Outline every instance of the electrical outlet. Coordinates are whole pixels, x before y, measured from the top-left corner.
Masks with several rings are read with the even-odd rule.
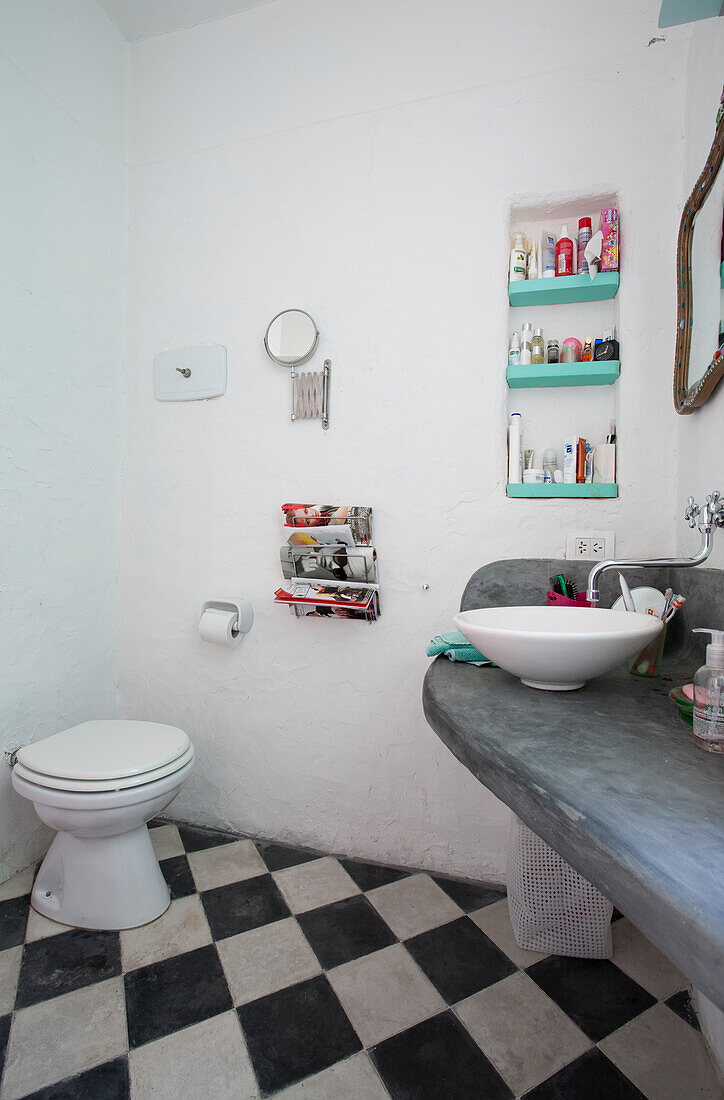
[[[615,537],[614,532],[589,532],[585,534],[568,531],[566,535],[566,560],[603,560],[612,558],[615,553]]]

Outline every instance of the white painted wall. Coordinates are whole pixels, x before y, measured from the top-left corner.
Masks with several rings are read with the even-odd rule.
[[[0,507],[0,596],[3,627],[0,637],[0,742],[42,737],[91,717],[114,716],[117,712],[116,664],[120,438],[125,210],[124,120],[127,46],[92,0],[4,0],[0,7],[0,214],[2,225],[2,263],[0,267]],[[0,768],[0,881],[41,854],[48,838],[30,806],[11,789],[9,768]]]
[[[674,28],[655,45],[658,0],[499,5],[467,0],[282,0],[237,16],[132,47],[131,202],[127,341],[128,423],[125,462],[121,603],[120,686],[124,714],[179,723],[196,743],[200,765],[174,807],[177,815],[358,855],[501,879],[507,836],[507,811],[452,758],[423,720],[420,702],[427,639],[449,626],[467,577],[478,565],[502,556],[561,554],[567,527],[615,528],[621,554],[647,554],[672,546],[674,462],[669,425],[682,120],[690,28]],[[504,496],[507,231],[511,205],[602,193],[621,196],[623,279],[617,314],[624,366],[618,396],[620,500],[610,502],[508,502]],[[384,613],[378,625],[296,620],[270,602],[279,582],[280,502],[290,499],[369,501],[375,508]],[[322,332],[316,366],[328,355],[334,362],[330,428],[288,422],[288,377],[266,358],[261,340],[270,317],[292,305],[310,310]],[[229,348],[229,385],[225,398],[205,404],[158,404],[152,396],[152,357],[159,349],[219,341]],[[195,625],[202,600],[237,592],[253,600],[257,622],[239,650],[227,651],[199,643]],[[567,396],[548,395],[548,411]]]
[[[724,18],[703,20],[694,26],[691,37],[684,108],[684,136],[682,162],[682,208],[703,168],[713,140],[716,116],[724,78]],[[720,382],[713,396],[703,408],[690,415],[675,417],[675,437],[677,449],[677,495],[676,524],[680,549],[692,553],[692,535],[681,519],[688,495],[694,495],[701,504],[708,491],[716,488],[724,493],[724,459],[721,442],[721,431],[724,414],[724,382]],[[720,531],[709,563],[719,568],[724,567],[724,538]],[[702,363],[700,371],[692,375],[692,380],[704,373]],[[694,313],[696,326],[697,302],[695,298]]]

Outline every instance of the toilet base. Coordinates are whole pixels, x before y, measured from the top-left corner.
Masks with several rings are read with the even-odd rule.
[[[41,914],[59,923],[95,930],[118,930],[146,924],[160,916],[170,904],[170,894],[155,854],[147,828],[145,824],[130,831],[108,837],[90,837],[61,832],[56,836],[38,872],[31,896],[31,905]]]

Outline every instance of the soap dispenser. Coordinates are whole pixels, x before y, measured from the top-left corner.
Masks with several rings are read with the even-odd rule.
[[[697,628],[692,632],[711,634],[712,642],[706,646],[706,662],[695,674],[693,682],[694,705],[693,736],[695,743],[706,751],[724,753],[724,631]]]

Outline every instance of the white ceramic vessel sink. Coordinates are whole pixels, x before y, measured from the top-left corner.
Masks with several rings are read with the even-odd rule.
[[[657,636],[663,625],[660,619],[644,614],[595,608],[523,606],[479,609],[462,612],[455,617],[455,625],[475,647],[498,666],[518,677],[528,686],[546,690],[573,690],[582,687],[587,680],[600,675],[633,656]]]

